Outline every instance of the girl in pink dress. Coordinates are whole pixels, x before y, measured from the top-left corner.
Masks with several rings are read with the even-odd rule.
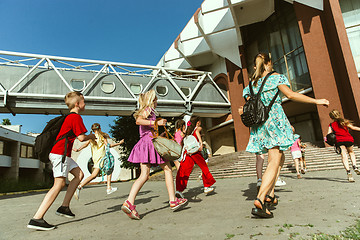
[[[143,94],[141,94],[139,98],[139,109],[133,114],[136,120],[136,124],[139,125],[139,129],[140,139],[136,145],[134,146],[130,155],[127,161],[134,163],[140,163],[141,174],[132,186],[128,198],[124,203],[121,208],[130,218],[138,220],[141,218],[135,208],[134,202],[138,193],[142,187],[149,178],[151,165],[159,165],[164,170],[166,186],[168,191],[170,208],[175,211],[182,207],[187,203],[187,199],[179,198],[175,197],[174,183],[173,180],[172,169],[169,161],[165,161],[156,151],[152,142],[152,132],[153,126],[156,119],[157,112],[155,110],[157,103],[157,98],[153,89]],[[158,126],[164,126],[166,122],[165,118],[158,121]]]
[[[175,124],[176,131],[174,135],[174,140],[182,146],[182,141],[185,135],[185,129],[186,129],[185,125],[185,121],[181,119],[180,119],[176,121]],[[182,157],[178,158],[180,159],[174,160],[174,162],[175,166],[178,171],[180,167],[180,164]]]

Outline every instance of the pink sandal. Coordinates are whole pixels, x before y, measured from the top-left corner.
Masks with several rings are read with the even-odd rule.
[[[132,219],[139,220],[141,219],[136,209],[135,210],[136,206],[131,204],[127,199],[122,206],[121,209],[121,210],[126,213],[128,217]]]
[[[184,198],[176,198],[175,201],[169,201],[170,205],[170,208],[174,211],[178,210],[180,208],[185,206],[188,202],[188,200]]]

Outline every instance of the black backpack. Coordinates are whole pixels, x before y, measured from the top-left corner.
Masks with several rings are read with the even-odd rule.
[[[54,145],[59,141],[65,138],[66,138],[65,143],[65,147],[62,162],[64,163],[66,157],[67,149],[68,137],[72,136],[76,136],[75,135],[72,130],[71,130],[57,140],[56,139],[59,133],[65,118],[69,115],[74,113],[70,113],[65,115],[59,116],[50,120],[45,127],[41,134],[37,136],[35,140],[34,151],[35,157],[39,159],[41,162],[48,163],[49,161],[49,155]]]
[[[261,93],[267,80],[269,76],[273,74],[275,71],[268,73],[263,81],[261,86],[257,94],[256,95],[254,94],[251,81],[249,83],[250,96],[249,100],[247,100],[243,108],[243,114],[241,115],[241,119],[244,125],[248,127],[255,127],[260,125],[264,123],[268,118],[270,110],[276,99],[279,93],[279,89],[278,91],[273,98],[270,103],[269,106],[265,106],[261,99]]]

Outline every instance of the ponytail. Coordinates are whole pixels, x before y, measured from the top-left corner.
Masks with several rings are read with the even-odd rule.
[[[188,121],[186,130],[185,135],[185,137],[192,134],[196,126],[196,124],[199,120],[200,122],[200,117],[198,116],[192,116],[189,121]]]
[[[269,63],[271,60],[268,54],[264,53],[258,53],[255,57],[254,59],[255,71],[252,76],[251,79],[253,81],[253,85],[256,86],[258,81],[262,76],[262,75],[266,69],[265,70],[265,65]]]

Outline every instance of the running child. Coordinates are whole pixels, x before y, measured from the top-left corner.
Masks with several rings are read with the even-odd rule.
[[[53,167],[54,185],[47,193],[37,211],[33,217],[29,222],[27,226],[29,228],[39,230],[51,230],[55,228],[55,226],[47,223],[43,218],[48,209],[49,209],[64,186],[69,172],[74,176],[67,188],[65,196],[61,206],[57,209],[56,214],[63,217],[73,218],[76,216],[71,211],[69,207],[72,197],[78,185],[85,176],[75,161],[71,157],[72,146],[77,136],[80,142],[91,140],[95,140],[95,134],[84,135],[87,131],[83,123],[83,121],[79,113],[85,110],[85,104],[83,95],[79,92],[71,92],[65,95],[65,102],[69,109],[71,114],[68,115],[65,120],[56,139],[59,139],[70,131],[74,132],[73,136],[68,137],[67,150],[66,157],[64,163],[62,160],[65,148],[65,138],[57,142],[53,147],[49,155],[49,159]]]
[[[181,145],[182,147],[182,141],[185,135],[185,129],[186,129],[185,125],[185,121],[181,119],[180,119],[175,122],[176,133],[175,131],[174,137],[175,141]],[[181,160],[181,156],[178,160],[174,160],[174,163],[177,170],[179,169]]]
[[[334,109],[329,114],[330,118],[334,121],[329,125],[328,134],[334,131],[336,138],[336,147],[339,147],[341,150],[341,156],[344,167],[347,173],[349,183],[355,181],[350,171],[347,153],[349,154],[353,167],[354,172],[358,175],[360,175],[360,171],[356,165],[356,158],[355,154],[353,150],[354,140],[350,133],[349,134],[349,129],[356,131],[360,131],[360,128],[353,125],[351,121],[342,117],[339,111]]]
[[[107,138],[109,138],[109,135],[101,131],[101,127],[99,123],[94,123],[91,127],[92,133],[93,131],[96,137],[96,140],[90,140],[77,149],[72,149],[76,152],[78,152],[85,148],[90,144],[91,148],[92,158],[93,163],[94,163],[93,167],[94,169],[91,175],[81,182],[75,191],[74,195],[77,200],[80,198],[80,191],[84,186],[97,177],[100,171],[100,165],[103,161],[102,160],[105,156],[106,151],[106,147],[108,144]],[[107,194],[110,194],[116,191],[118,189],[115,187],[111,187],[111,174],[107,176]],[[123,139],[118,143],[110,144],[110,148],[117,146],[123,143],[125,139]]]
[[[149,178],[150,172],[150,167],[158,165],[164,170],[166,187],[168,192],[170,208],[175,211],[182,207],[187,203],[187,199],[180,198],[176,198],[175,194],[172,170],[170,162],[163,159],[156,151],[152,142],[152,132],[157,114],[155,109],[157,105],[157,98],[153,89],[144,94],[140,94],[139,99],[139,109],[135,112],[134,116],[136,120],[136,124],[139,125],[139,129],[140,139],[131,151],[128,161],[134,163],[139,163],[141,171],[139,178],[133,184],[128,197],[121,208],[131,219],[139,220],[140,218],[135,205],[135,199],[138,193]],[[166,126],[166,119],[162,119],[158,121],[158,126]]]
[[[186,188],[188,181],[190,175],[193,169],[195,163],[201,168],[202,172],[202,177],[204,188],[204,193],[207,195],[215,190],[212,185],[216,182],[209,170],[209,169],[201,152],[203,147],[200,132],[202,131],[200,117],[196,116],[192,116],[188,122],[185,137],[192,134],[196,138],[200,145],[199,151],[191,155],[185,151],[185,159],[181,162],[180,167],[177,173],[176,180],[176,188],[177,192],[182,193]]]

